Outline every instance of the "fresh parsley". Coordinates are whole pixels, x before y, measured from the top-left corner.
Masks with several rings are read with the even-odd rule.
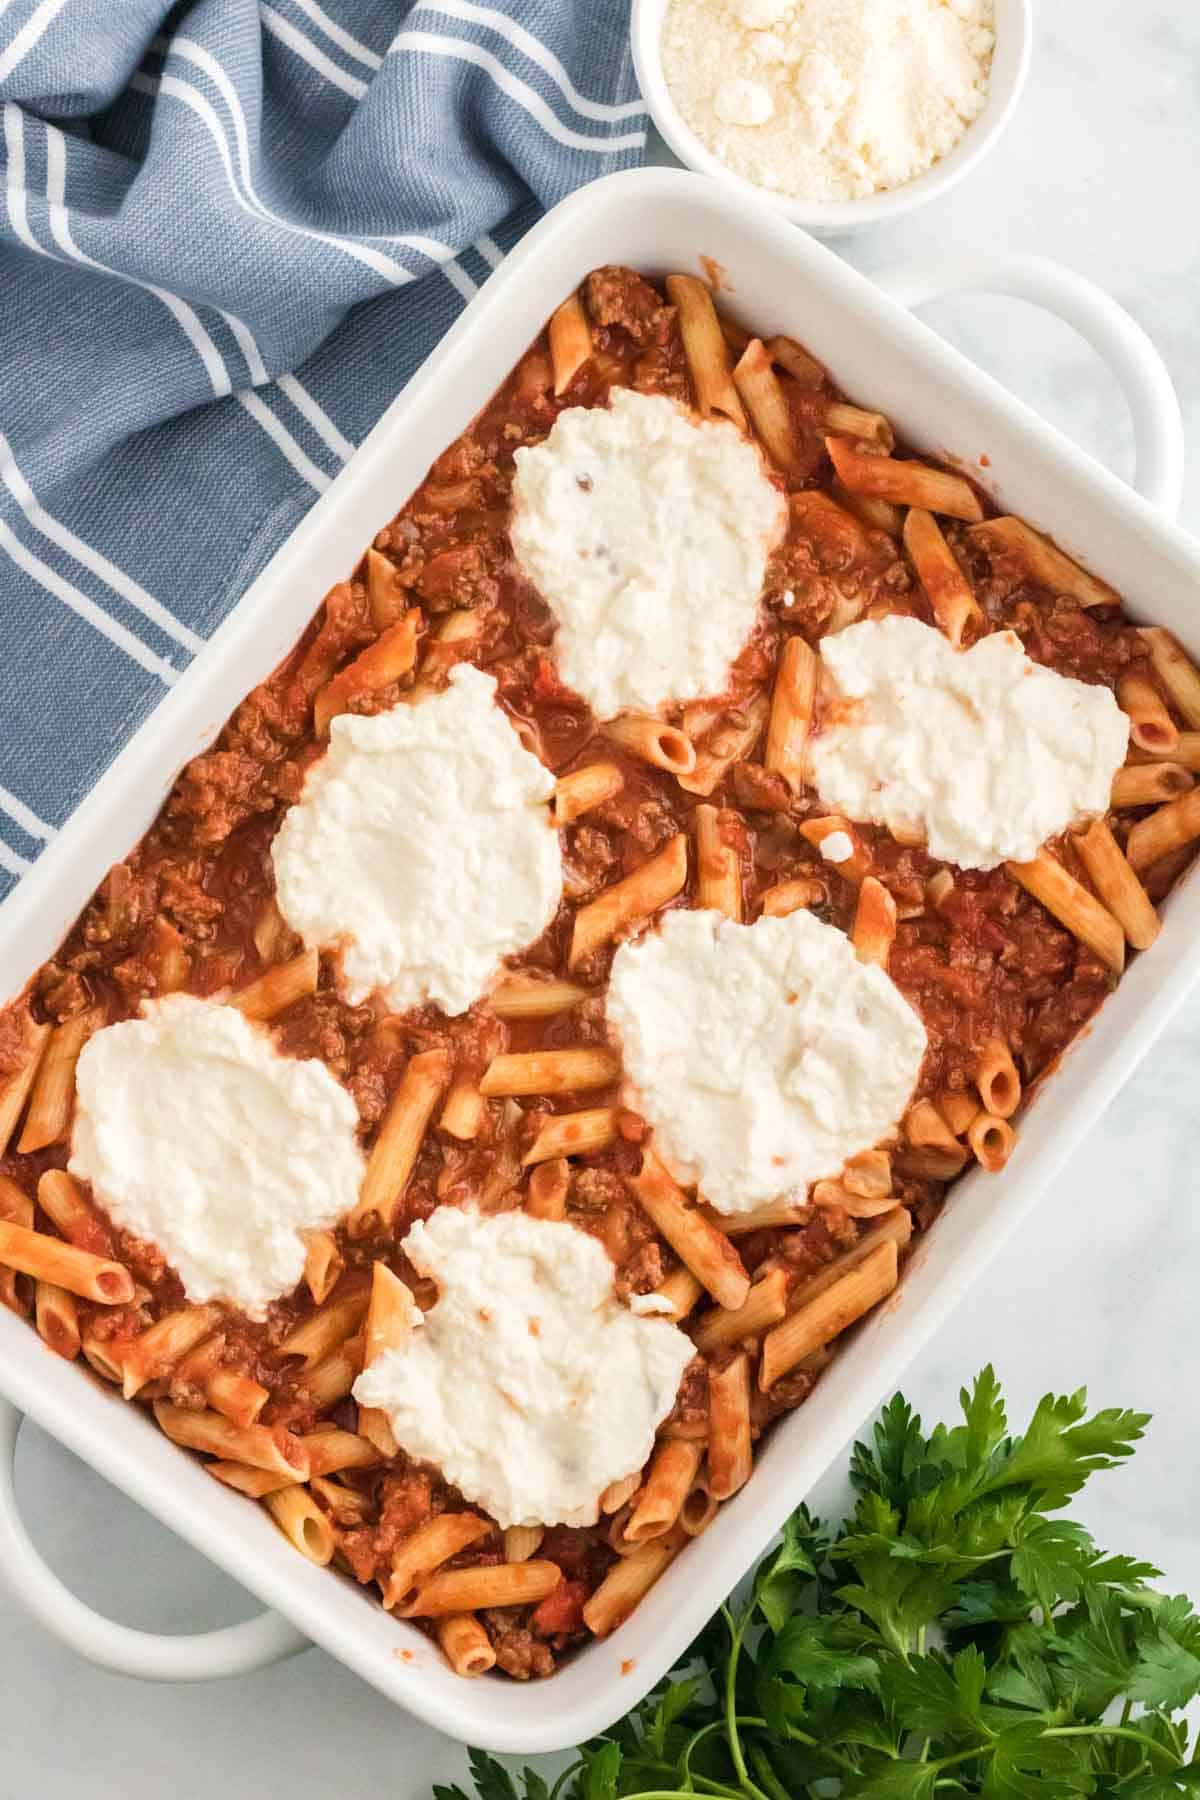
[[[1168,1596],[1148,1585],[1160,1572],[1133,1558],[1102,1554],[1082,1525],[1055,1516],[1094,1473],[1120,1466],[1142,1436],[1148,1415],[1112,1409],[1087,1415],[1085,1391],[1042,1399],[1022,1436],[1010,1436],[1000,1387],[989,1366],[961,1396],[962,1421],[930,1431],[898,1394],[851,1458],[855,1510],[836,1535],[800,1507],[741,1598],[730,1602],[700,1635],[681,1670],[580,1755],[552,1786],[530,1768],[515,1776],[485,1752],[471,1752],[472,1796],[459,1786],[434,1788],[436,1800],[801,1800],[922,1800],[978,1794],[988,1800],[1074,1800],[1078,1795],[1151,1800],[1200,1793],[1200,1761],[1192,1761],[1182,1710],[1200,1694],[1200,1621],[1186,1598]]]

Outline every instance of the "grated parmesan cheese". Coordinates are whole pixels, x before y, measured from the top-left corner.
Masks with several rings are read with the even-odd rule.
[[[994,39],[993,0],[669,0],[661,40],[662,71],[681,115],[710,151],[743,178],[779,193],[824,202],[851,200],[896,187],[919,176],[953,148],[986,101]]]

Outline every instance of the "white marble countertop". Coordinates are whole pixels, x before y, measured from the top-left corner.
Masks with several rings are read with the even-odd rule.
[[[993,1359],[1020,1417],[1044,1389],[1088,1385],[1096,1402],[1151,1408],[1157,1417],[1133,1470],[1100,1478],[1082,1510],[1102,1543],[1157,1561],[1174,1589],[1200,1594],[1200,1539],[1193,1517],[1200,1472],[1194,1381],[1200,1226],[1193,1173],[1200,1161],[1200,994],[1195,996],[1041,1207],[1036,1240],[1028,1233],[1002,1255],[903,1382],[930,1417],[952,1403],[961,1381]],[[1192,457],[1182,518],[1200,533],[1200,213],[1194,178],[1200,151],[1200,10],[1174,0],[1039,0],[1037,38],[1028,91],[1002,145],[960,189],[913,218],[840,246],[867,273],[917,253],[954,247],[1031,251],[1061,258],[1105,286],[1133,312],[1163,351],[1185,406]],[[384,1800],[426,1800],[431,1782],[461,1777],[461,1750],[412,1722],[318,1650],[240,1683],[171,1690],[111,1676],[74,1659],[5,1599],[0,1599],[0,1800],[87,1792],[92,1800],[202,1800],[288,1792],[291,1800],[369,1792]],[[82,1595],[128,1623],[158,1630],[201,1629],[250,1615],[252,1602],[224,1578],[31,1427],[22,1436],[20,1483],[26,1519],[53,1566]],[[1066,328],[1014,302],[974,298],[931,308],[928,320],[1114,469],[1128,473],[1131,441],[1119,393],[1097,360]]]

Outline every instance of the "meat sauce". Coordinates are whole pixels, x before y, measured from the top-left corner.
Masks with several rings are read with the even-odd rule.
[[[419,659],[450,613],[472,615],[471,658],[496,677],[499,699],[527,744],[557,776],[602,758],[622,769],[623,790],[563,830],[565,901],[548,931],[509,967],[564,975],[574,909],[644,862],[690,822],[698,797],[621,750],[556,676],[551,613],[513,562],[507,531],[515,450],[543,439],[564,407],[602,405],[613,386],[693,400],[674,309],[637,274],[606,268],[585,284],[595,354],[556,398],[546,338],[537,341],[468,431],[446,450],[372,547],[390,566],[398,605],[419,611]],[[239,707],[212,749],[187,766],[146,838],[108,877],[32,990],[34,1016],[56,1023],[100,1002],[113,1023],[161,990],[164,947],[190,993],[221,997],[300,948],[268,908],[273,886],[270,840],[321,747],[313,730],[313,696],[379,632],[364,565],[332,591],[291,657]],[[1103,965],[1003,871],[954,873],[953,889],[937,909],[927,903],[926,884],[942,865],[867,825],[856,829],[875,873],[895,897],[900,921],[888,971],[923,1019],[930,1040],[918,1092],[965,1089],[989,1038],[1009,1044],[1026,1084],[1047,1069],[1102,1002],[1113,982]],[[826,378],[804,384],[780,372],[802,456],[788,486],[789,526],[768,567],[759,624],[718,700],[669,714],[691,731],[737,729],[757,697],[769,693],[781,645],[797,631],[811,642],[854,618],[898,611],[933,621],[899,543],[836,504],[823,440],[825,411],[841,395]],[[602,1042],[610,944],[570,973],[590,994],[555,1019],[502,1023],[483,1000],[455,1021],[428,1007],[390,1018],[379,1004],[347,1005],[338,995],[335,961],[323,957],[319,988],[271,1023],[277,1045],[291,1056],[321,1058],[357,1101],[365,1149],[413,1052],[448,1046],[459,1075],[480,1072],[497,1052]],[[487,1102],[481,1134],[468,1144],[429,1130],[393,1229],[383,1237],[339,1241],[348,1275],[381,1259],[414,1281],[398,1242],[440,1203],[471,1200],[489,1210],[522,1203],[521,1156],[546,1113],[616,1102],[616,1092]],[[1099,617],[1037,586],[949,523],[946,535],[992,628],[1012,627],[1032,658],[1085,681],[1107,684],[1145,658],[1140,638],[1117,608]],[[734,762],[711,795],[741,866],[748,919],[768,886],[799,876],[819,882],[818,917],[848,931],[858,891],[797,829],[825,810],[811,790],[797,795],[751,756]],[[650,1291],[677,1265],[624,1181],[640,1164],[643,1122],[626,1113],[614,1147],[573,1161],[566,1216],[606,1245],[623,1295]],[[602,1528],[553,1529],[538,1552],[563,1568],[564,1588],[552,1604],[483,1616],[501,1668],[519,1678],[549,1673],[559,1652],[581,1635],[580,1605],[613,1560]],[[435,1473],[400,1456],[393,1465],[340,1477],[360,1498],[364,1523],[339,1530],[340,1561],[363,1583],[385,1576],[395,1545],[440,1510],[465,1504]],[[224,1326],[224,1361],[269,1389],[262,1420],[303,1432],[326,1420],[354,1429],[357,1409],[348,1396],[324,1411],[305,1394],[299,1363],[276,1348],[314,1306],[303,1285],[256,1325],[231,1312]],[[155,1246],[129,1238],[95,1210],[91,1248],[127,1263],[141,1289],[130,1307],[81,1309],[98,1338],[127,1340],[186,1299]],[[800,1280],[852,1244],[864,1226],[832,1209],[812,1209],[807,1223],[738,1240],[751,1272],[770,1257]],[[686,1374],[668,1431],[701,1436],[707,1413],[707,1368],[699,1356]],[[817,1378],[817,1358],[754,1399],[758,1428],[804,1399]],[[943,1183],[900,1173],[895,1192],[924,1230],[942,1205]],[[27,1157],[9,1151],[0,1166],[32,1198],[43,1169],[66,1165],[66,1143]],[[353,701],[353,711],[377,712],[404,698],[411,675]],[[0,1016],[0,1073],[20,1060],[16,1008]],[[142,1391],[198,1406],[203,1396],[167,1379]],[[456,1560],[502,1561],[499,1533]],[[694,905],[694,875],[673,905]],[[1137,813],[1113,816],[1119,840]],[[1079,876],[1068,844],[1057,848]]]

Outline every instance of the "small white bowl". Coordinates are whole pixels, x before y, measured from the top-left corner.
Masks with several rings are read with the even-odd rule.
[[[947,192],[974,168],[999,139],[1016,106],[1027,76],[1032,40],[1031,0],[994,0],[996,39],[987,98],[981,114],[967,127],[955,148],[921,175],[900,186],[867,197],[841,202],[821,202],[783,194],[748,181],[728,168],[698,137],[679,113],[663,73],[660,50],[661,31],[668,0],[632,0],[631,45],[636,73],[648,112],[669,147],[684,165],[758,198],[795,223],[821,236],[845,235],[898,217]]]

